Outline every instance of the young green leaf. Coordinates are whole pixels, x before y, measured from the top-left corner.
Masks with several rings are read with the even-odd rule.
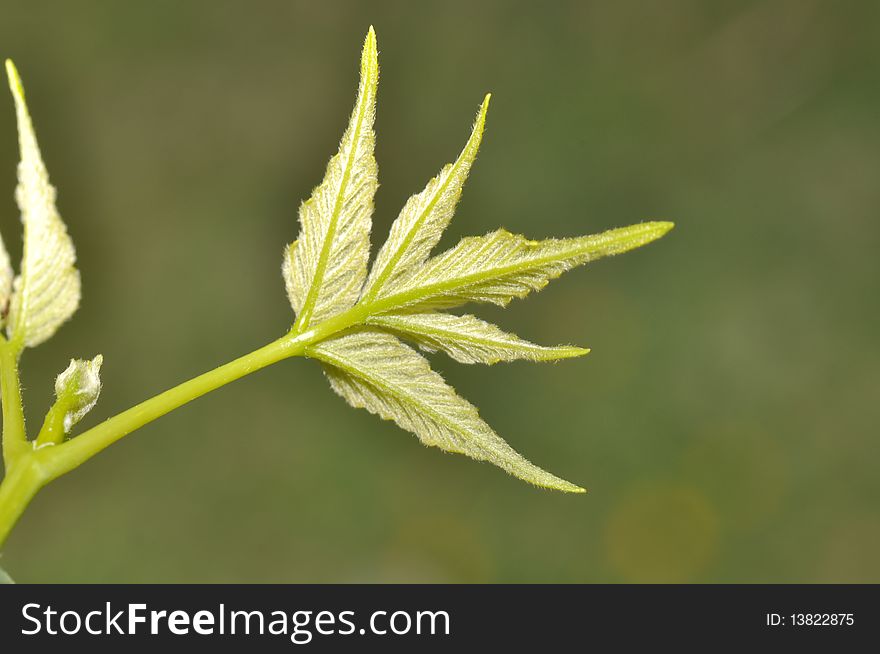
[[[104,358],[99,354],[91,360],[72,359],[68,367],[56,377],[55,390],[57,400],[56,405],[63,416],[63,430],[65,434],[69,433],[74,425],[82,419],[96,404],[102,387],[100,376],[100,369]]]
[[[75,254],[73,244],[55,206],[55,189],[50,185],[47,171],[42,159],[25,99],[24,89],[17,71],[11,61],[6,60],[6,69],[10,88],[15,100],[21,159],[18,169],[18,183],[16,197],[24,228],[24,243],[20,275],[14,281],[7,330],[10,339],[31,348],[47,340],[77,309],[80,298],[80,273],[74,268]]]
[[[607,256],[618,254],[639,247],[659,238],[672,228],[672,222],[646,222],[589,236],[533,241],[501,229],[481,237],[464,238],[457,246],[428,260],[422,269],[410,277],[390,295],[374,303],[376,311],[381,312],[404,308],[408,311],[424,311],[428,309],[451,308],[470,302],[487,302],[504,306],[512,299],[525,297],[529,292],[540,290],[550,281],[573,267]]]
[[[424,350],[430,352],[442,351],[461,363],[476,363],[493,364],[497,362],[521,359],[533,361],[549,361],[586,355],[590,350],[571,346],[546,347],[534,344],[502,330],[496,326],[470,315],[461,316],[443,313],[421,313],[417,314],[399,314],[375,316],[367,320],[369,324],[391,332],[412,341]]]
[[[557,477],[533,465],[514,450],[481,419],[476,408],[455,393],[429,365],[423,357],[389,334],[367,330],[332,338],[307,349],[305,353],[326,363],[325,370],[333,389],[353,406],[363,408],[412,432],[426,445],[452,452],[465,454],[477,460],[490,461],[515,476],[538,486],[570,492],[584,492],[581,488]]]
[[[476,301],[502,305],[544,287],[552,279],[575,266],[642,246],[664,235],[673,225],[665,222],[649,222],[582,237],[535,241],[501,230],[479,237],[466,238],[447,252],[428,258],[451,219],[482,139],[490,95],[482,103],[470,136],[458,158],[406,202],[366,277],[372,197],[376,187],[376,168],[372,154],[377,65],[375,36],[371,27],[363,51],[358,99],[338,154],[330,162],[325,179],[301,209],[301,234],[288,248],[282,267],[289,299],[298,317],[290,334],[302,340],[306,355],[322,360],[333,388],[353,406],[363,407],[415,433],[424,443],[492,462],[518,477],[538,485],[572,492],[582,490],[532,465],[515,452],[478,417],[476,409],[453,392],[421,356],[398,340],[400,336],[431,352],[441,350],[462,363],[490,363],[520,359],[544,361],[581,356],[589,350],[570,346],[546,347],[527,342],[471,315],[457,316],[437,311]]]
[[[455,163],[446,165],[436,177],[431,180],[422,192],[410,198],[393,224],[388,238],[380,250],[366,283],[363,295],[365,302],[388,295],[408,277],[417,272],[422,266],[451,220],[471,166],[477,154],[482,137],[490,98],[488,93],[479,110],[470,137]]]
[[[358,97],[347,128],[341,140],[338,154],[330,160],[324,179],[300,209],[301,230],[298,239],[287,248],[282,269],[289,298],[297,315],[295,330],[303,331],[314,322],[319,322],[351,307],[357,300],[366,277],[373,201],[377,186],[377,168],[374,156],[374,124],[378,75],[377,49],[375,35],[371,27],[363,46]]]

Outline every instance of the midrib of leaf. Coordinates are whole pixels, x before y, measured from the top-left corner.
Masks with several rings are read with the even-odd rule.
[[[322,246],[314,278],[310,287],[301,311],[293,328],[294,332],[301,332],[308,327],[323,282],[323,278],[329,258],[329,254],[333,244],[337,223],[342,210],[344,194],[347,187],[356,155],[359,151],[357,144],[360,139],[361,128],[366,109],[371,97],[369,90],[372,86],[376,72],[374,66],[368,66],[368,77],[364,82],[365,91],[358,107],[358,115],[351,139],[352,146],[348,155],[336,198],[326,238]],[[364,53],[364,60],[373,61],[373,54],[375,47],[375,37],[371,27],[369,42],[369,51]]]
[[[464,148],[450,170],[446,178],[406,235],[401,245],[392,256],[369,291],[364,298],[364,302],[368,303],[375,299],[382,287],[394,271],[398,263],[413,241],[428,215],[432,212],[437,203],[443,195],[464,161],[474,150],[474,143],[480,141],[482,137],[483,126],[485,122],[485,108],[492,94],[487,94],[480,115],[481,125],[475,126]]]
[[[595,242],[574,246],[570,249],[526,261],[450,278],[397,293],[364,305],[367,315],[385,312],[400,307],[415,303],[420,300],[440,294],[447,291],[463,288],[555,262],[590,252],[596,246]],[[641,227],[659,226],[663,223],[643,223]],[[493,244],[489,242],[484,245],[484,250]],[[620,242],[625,243],[627,239],[621,237]],[[630,228],[620,228],[625,230]]]
[[[588,349],[571,346],[546,347],[530,343],[526,344],[513,344],[500,338],[481,337],[468,334],[459,331],[420,324],[417,333],[429,336],[453,338],[458,341],[482,345],[501,347],[526,352],[533,352],[540,358],[545,357],[552,360],[579,356],[589,353]],[[406,331],[401,328],[396,327],[393,322],[386,323],[378,316],[375,325],[395,330]]]

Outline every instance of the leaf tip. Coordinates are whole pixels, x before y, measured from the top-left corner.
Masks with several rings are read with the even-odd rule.
[[[474,131],[482,135],[491,98],[491,93],[487,93],[484,98],[479,108],[476,120],[475,119]]]
[[[559,479],[552,485],[547,486],[548,489],[575,494],[586,494],[587,490],[584,488],[563,480]]]
[[[10,90],[17,101],[24,98],[24,91],[20,76],[16,67],[11,59],[7,58],[5,61],[5,66]]]
[[[362,69],[370,71],[378,71],[377,46],[377,40],[375,30],[371,24],[365,39],[362,52],[362,59],[361,61]]]
[[[675,223],[668,221],[650,221],[641,224],[643,241],[634,247],[637,247],[650,243],[660,239],[673,229]]]
[[[464,148],[460,157],[467,159],[468,163],[472,163],[475,158],[481,142],[485,126],[488,109],[491,97],[491,93],[487,93],[484,98],[479,108],[473,125],[471,134]]]
[[[655,221],[649,224],[654,226],[657,233],[655,238],[660,238],[673,229],[676,224],[670,221]]]
[[[661,238],[674,228],[674,223],[669,221],[649,221],[638,224],[644,241],[639,245],[643,245],[652,242]]]
[[[565,359],[582,357],[590,353],[591,349],[574,346],[557,346],[559,347],[546,348],[542,355],[536,358],[537,361],[559,361]]]

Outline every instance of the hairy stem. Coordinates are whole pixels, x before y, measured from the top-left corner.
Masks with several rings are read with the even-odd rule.
[[[59,445],[43,448],[36,452],[50,480],[69,472],[124,436],[191,401],[231,382],[283,359],[301,354],[304,347],[299,341],[286,336],[261,348],[163,392],[113,417],[73,438]]]
[[[0,547],[1,549],[9,533],[25,509],[38,491],[47,481],[44,472],[38,463],[32,460],[34,452],[26,452],[18,457],[13,467],[7,469],[6,475],[0,483]]]
[[[4,464],[8,474],[14,463],[15,459],[28,449],[26,437],[18,368],[19,349],[13,344],[0,337],[0,395],[2,395],[3,423],[2,446]]]
[[[169,412],[217,388],[283,359],[301,354],[309,338],[296,338],[288,335],[283,338],[157,395],[109,419],[71,440],[56,445],[57,439],[45,434],[31,445],[26,440],[15,356],[6,343],[0,343],[0,377],[2,381],[4,422],[3,445],[6,463],[6,475],[0,483],[0,548],[31,499],[48,482],[74,469],[122,437]]]
[[[59,444],[46,435],[32,447],[26,440],[18,379],[16,351],[5,342],[0,342],[0,378],[2,382],[4,419],[4,452],[15,450],[7,459],[6,475],[0,484],[0,548],[14,525],[38,490],[48,482],[74,469],[126,435],[195,399],[240,378],[286,358],[302,355],[307,347],[354,325],[363,322],[368,312],[366,307],[356,306],[301,334],[292,330],[283,337],[263,347],[170,389],[110,418],[70,440]]]

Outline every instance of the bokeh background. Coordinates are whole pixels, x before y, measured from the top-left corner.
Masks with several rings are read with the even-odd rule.
[[[487,465],[419,446],[415,438],[333,396],[314,361],[291,360],[242,380],[151,424],[40,493],[8,542],[2,565],[21,582],[880,582],[880,478],[878,467],[880,176],[880,3],[830,0],[531,2],[157,2],[5,2],[0,13],[0,52],[18,63],[63,214],[78,248],[85,293],[78,315],[49,343],[25,354],[23,380],[29,426],[36,429],[51,399],[52,379],[72,358],[104,353],[104,393],[84,428],[163,389],[278,337],[292,321],[279,272],[283,245],[297,235],[296,209],[321,177],[353,103],[360,45],[369,23],[377,26],[382,66],[377,127],[380,179],[373,242],[382,240],[403,202],[459,151],[484,92],[494,93],[484,146],[444,245],[501,226],[534,237],[577,235],[652,218],[675,220],[677,228],[659,244],[570,273],[524,302],[477,312],[524,336],[548,344],[573,342],[594,348],[587,358],[555,364],[467,367],[434,356],[437,367],[508,441],[538,464],[591,490],[585,497],[538,491]],[[0,228],[15,260],[20,252],[18,214],[12,199],[17,156],[12,101],[0,101]]]

